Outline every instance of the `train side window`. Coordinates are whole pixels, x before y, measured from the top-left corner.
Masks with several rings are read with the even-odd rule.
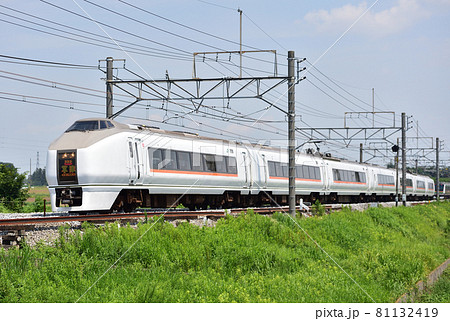
[[[216,171],[220,173],[227,173],[227,169],[226,164],[225,157],[220,155],[215,155],[215,157]]]
[[[311,179],[315,179],[315,172],[314,167],[310,166],[308,166],[309,177],[307,178]]]
[[[274,176],[272,177],[276,176],[275,164],[276,163],[272,161],[268,161],[269,175],[270,176]]]
[[[163,160],[162,156],[162,152],[161,149],[153,150],[154,149],[149,149],[149,155],[151,160],[152,168],[155,169],[160,169],[162,165],[161,166]]]
[[[284,177],[288,177],[288,165],[283,163],[281,164],[282,174],[281,176]]]
[[[106,121],[102,120],[100,122],[100,129],[104,129],[108,128]]]
[[[366,183],[365,177],[365,173],[361,172],[355,172],[356,180],[356,182],[365,183]]]
[[[203,159],[202,154],[198,153],[193,153],[192,162],[192,169],[199,172],[203,171]]]
[[[202,154],[204,162],[204,167],[205,171],[210,172],[217,172],[216,166],[215,157],[214,155],[204,154]]]
[[[163,150],[163,158],[162,167],[163,169],[176,170],[177,168],[177,161],[176,152],[171,150]]]
[[[275,173],[276,175],[274,176],[278,177],[282,177],[282,174],[281,163],[277,162],[273,163],[275,164]]]
[[[352,182],[356,182],[356,172],[354,171],[349,171],[350,177],[350,181]]]
[[[349,180],[349,174],[347,170],[342,170],[341,173],[341,178],[343,178],[343,181],[348,182]]]
[[[303,178],[303,169],[301,165],[297,165],[296,168],[296,177],[299,178]]]
[[[315,179],[317,180],[321,180],[320,169],[319,167],[314,167],[315,175]]]
[[[333,173],[333,177],[334,181],[339,181],[341,180],[340,177],[339,171],[337,169],[333,169],[332,171]]]
[[[188,152],[181,151],[177,151],[176,153],[177,159],[177,167],[179,170],[188,171],[192,170],[191,154]]]
[[[233,174],[237,174],[237,162],[235,157],[227,157],[228,173]]]

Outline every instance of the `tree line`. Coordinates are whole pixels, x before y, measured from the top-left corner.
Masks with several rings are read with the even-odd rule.
[[[24,201],[29,197],[27,185],[34,186],[48,185],[45,176],[45,169],[37,168],[28,178],[26,173],[21,174],[13,164],[0,162],[0,205],[1,205],[10,210],[20,210],[23,206]]]

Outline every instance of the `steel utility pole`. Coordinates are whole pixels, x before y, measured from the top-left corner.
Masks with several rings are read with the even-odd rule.
[[[440,183],[439,178],[440,174],[439,169],[439,146],[440,148],[439,138],[436,138],[436,198],[438,202],[439,200],[439,188]]]
[[[295,118],[295,56],[294,51],[288,51],[288,147],[289,161],[288,165],[289,169],[289,197],[288,201],[289,207],[289,216],[295,217],[296,213],[295,208],[296,203],[295,186]]]
[[[360,163],[363,163],[363,143],[360,143]]]
[[[406,206],[406,113],[401,114],[402,118],[401,122],[402,124],[402,200],[403,206]]]
[[[398,202],[399,198],[398,196],[399,186],[398,182],[399,184],[399,138],[397,138],[396,153],[395,160],[396,178],[396,185],[395,183],[396,188],[396,192],[395,199],[396,207],[398,207]]]
[[[242,13],[243,13],[241,9],[238,9],[238,11],[240,15],[240,51],[240,76],[238,77],[242,78]]]
[[[107,57],[106,60],[106,117],[109,118],[113,115],[113,85],[111,82],[113,79],[113,61],[114,61],[112,57]]]

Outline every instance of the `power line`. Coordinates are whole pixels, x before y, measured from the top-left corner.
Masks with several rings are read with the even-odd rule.
[[[10,56],[4,55],[0,55],[0,57],[5,58],[17,60],[46,64],[59,66],[70,67],[74,67],[84,69],[96,69],[99,67],[95,66],[85,65],[75,64],[56,62],[33,59],[25,58]]]

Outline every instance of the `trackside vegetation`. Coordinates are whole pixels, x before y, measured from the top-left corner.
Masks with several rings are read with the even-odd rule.
[[[248,212],[236,217],[227,217],[218,221],[215,227],[200,227],[184,222],[177,227],[156,218],[135,228],[112,224],[102,227],[83,225],[83,229],[74,233],[62,228],[60,237],[54,246],[43,245],[32,248],[26,246],[22,249],[0,250],[0,302],[113,302],[374,302],[393,302],[448,258],[450,253],[449,236],[450,203],[442,202],[407,208],[371,208],[363,213],[348,209],[328,215],[294,220],[281,213],[267,217]],[[316,245],[318,244],[337,262],[339,267]]]

